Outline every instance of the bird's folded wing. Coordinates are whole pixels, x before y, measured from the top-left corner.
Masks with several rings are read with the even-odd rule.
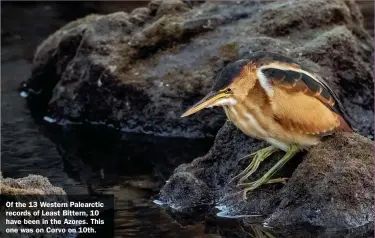
[[[309,134],[324,134],[335,130],[344,131],[352,131],[342,107],[335,94],[323,80],[317,76],[303,70],[297,65],[293,65],[278,63],[272,63],[264,65],[258,69],[258,76],[260,83],[265,90],[270,99],[272,105],[272,109],[275,119],[284,127],[293,131]]]

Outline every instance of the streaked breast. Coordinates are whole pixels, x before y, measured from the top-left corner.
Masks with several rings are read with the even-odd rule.
[[[263,139],[267,137],[268,133],[267,132],[261,125],[257,120],[256,118],[247,107],[238,103],[235,105],[229,106],[225,106],[224,109],[227,116],[230,121],[238,128],[244,133],[250,136],[255,137],[259,139]]]

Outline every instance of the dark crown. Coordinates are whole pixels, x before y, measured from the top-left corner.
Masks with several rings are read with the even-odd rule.
[[[233,82],[234,78],[238,76],[243,69],[244,66],[248,64],[249,60],[245,59],[241,60],[239,60],[232,63],[230,63],[226,66],[217,74],[216,79],[216,80],[212,89],[214,91],[218,91],[225,88],[231,84]]]

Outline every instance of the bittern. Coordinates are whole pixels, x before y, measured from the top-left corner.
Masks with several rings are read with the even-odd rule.
[[[236,177],[240,177],[238,185],[244,187],[243,195],[246,200],[246,194],[264,184],[278,182],[285,182],[284,178],[272,179],[273,175],[281,169],[284,164],[300,151],[306,149],[319,143],[323,137],[338,131],[353,131],[352,125],[337,96],[327,83],[318,75],[309,71],[300,64],[289,58],[275,53],[265,52],[253,53],[249,58],[236,61],[227,65],[217,74],[215,82],[210,92],[201,100],[184,113],[181,117],[185,117],[195,113],[205,108],[210,108],[216,106],[222,106],[228,119],[245,134],[265,141],[272,145],[249,155],[254,158],[247,168]],[[272,168],[256,181],[249,183],[242,183],[257,170],[261,162],[278,150],[287,152]]]

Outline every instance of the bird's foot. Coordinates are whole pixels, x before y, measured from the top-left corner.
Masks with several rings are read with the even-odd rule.
[[[273,146],[269,146],[269,147],[264,148],[257,151],[249,155],[243,157],[239,160],[245,159],[250,157],[254,157],[253,158],[250,164],[242,172],[231,179],[230,183],[239,177],[241,177],[238,182],[239,184],[243,182],[257,170],[261,162],[263,161],[270,156],[279,149]]]
[[[255,181],[250,183],[240,183],[239,186],[245,186],[244,190],[243,191],[243,197],[245,201],[247,198],[247,193],[256,189],[262,185],[267,184],[281,182],[285,183],[287,179],[283,178],[271,179],[271,177],[285,165],[285,163],[289,161],[298,151],[298,147],[294,145],[291,145],[287,153],[265,174],[262,177]]]

